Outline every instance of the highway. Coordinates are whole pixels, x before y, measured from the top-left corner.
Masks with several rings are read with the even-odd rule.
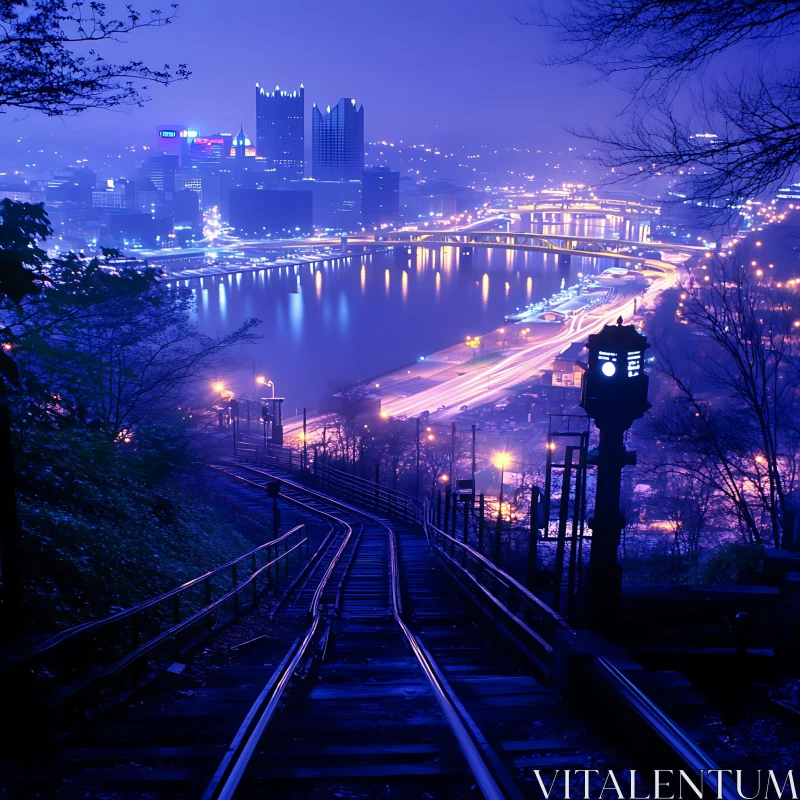
[[[382,410],[392,417],[414,417],[428,410],[432,419],[444,421],[460,413],[461,405],[471,407],[496,402],[512,389],[535,378],[552,363],[554,358],[574,341],[585,340],[590,334],[599,332],[606,324],[613,324],[621,315],[625,320],[632,315],[634,298],[628,295],[619,302],[599,307],[573,317],[561,326],[542,326],[543,334],[553,332],[546,339],[517,350],[496,363],[479,370],[455,377],[440,384],[407,397],[396,396],[382,399]],[[642,300],[646,302],[674,283],[677,274],[677,269],[656,279],[647,289]]]
[[[562,325],[553,324],[526,325],[539,333],[539,341],[514,350],[499,361],[443,381],[437,385],[409,395],[401,395],[403,382],[396,384],[398,392],[381,394],[381,413],[396,418],[413,418],[428,410],[431,420],[442,422],[447,421],[457,416],[465,404],[469,409],[497,402],[517,387],[538,377],[541,372],[549,367],[556,356],[573,342],[585,340],[590,334],[599,332],[606,324],[613,324],[620,316],[627,321],[632,317],[634,300],[638,298],[640,304],[651,304],[657,295],[674,284],[677,278],[677,265],[661,262],[662,272],[649,271],[653,281],[642,294],[625,294],[616,301],[576,315]],[[302,431],[302,420],[298,418],[286,419],[284,431],[288,438],[294,440]],[[314,424],[310,419],[309,425],[313,430]],[[454,365],[448,361],[447,369]]]

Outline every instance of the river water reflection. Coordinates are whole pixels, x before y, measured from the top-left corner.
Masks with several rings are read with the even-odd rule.
[[[232,389],[251,397],[254,373],[274,380],[279,395],[287,397],[286,410],[290,415],[303,406],[318,407],[330,387],[380,375],[440,349],[504,325],[504,316],[527,303],[539,300],[576,281],[578,272],[597,272],[613,264],[609,260],[572,257],[570,266],[558,265],[555,254],[476,249],[471,256],[460,255],[457,248],[418,249],[414,258],[403,252],[377,253],[341,261],[190,280],[187,284],[196,295],[198,324],[205,333],[214,334],[237,327],[249,316],[263,320],[258,332],[263,337],[253,346],[243,347],[237,359],[220,377]],[[569,222],[569,234],[611,236],[618,229],[612,220],[583,219]]]

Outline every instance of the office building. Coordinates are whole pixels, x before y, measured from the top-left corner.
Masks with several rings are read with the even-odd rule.
[[[202,236],[203,222],[200,207],[200,193],[189,190],[175,191],[172,196],[172,207],[173,231],[178,244],[185,244]]]
[[[109,181],[106,189],[102,190],[96,190],[92,192],[92,208],[105,208],[124,209],[128,207],[128,195],[129,193],[127,184],[120,182]]]
[[[314,179],[326,181],[340,181],[361,180],[364,169],[364,107],[357,108],[355,99],[343,98],[334,108],[328,107],[324,113],[315,105],[313,109],[313,146],[312,175]]]
[[[189,166],[190,154],[192,144],[198,135],[198,131],[178,126],[165,125],[156,129],[155,156],[171,156],[176,157],[180,166]]]
[[[313,192],[313,224],[315,228],[335,233],[343,233],[361,230],[361,219],[362,187],[360,181],[329,181],[306,180],[290,182],[291,187]]]
[[[99,228],[98,245],[121,249],[138,247],[151,248],[159,248],[169,244],[173,226],[171,219],[154,217],[151,213],[121,209],[96,209]]]
[[[310,234],[313,230],[313,195],[310,190],[292,189],[267,189],[231,188],[228,194],[228,219],[235,233],[243,237],[260,238],[268,235],[285,236],[298,236]]]
[[[212,167],[219,166],[230,154],[232,135],[228,134],[217,134],[206,136],[198,137],[193,140],[190,146],[190,159],[192,167]]]
[[[362,211],[361,220],[364,228],[377,228],[383,225],[391,225],[397,223],[400,217],[400,173],[385,167],[366,168],[363,174],[362,185]]]
[[[90,208],[92,204],[92,194],[96,185],[96,175],[91,169],[83,167],[81,168],[71,168],[63,172],[55,174],[44,182],[44,187],[46,195],[46,202],[49,207],[69,206],[75,208]]]
[[[304,106],[304,88],[302,83],[299,90],[291,91],[282,91],[277,86],[274,92],[265,91],[256,84],[256,150],[258,157],[265,159],[266,170],[275,170],[276,177],[287,179],[302,179],[304,175],[305,154],[304,149],[304,131],[305,127]]]

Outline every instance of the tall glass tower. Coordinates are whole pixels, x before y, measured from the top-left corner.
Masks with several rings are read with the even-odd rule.
[[[290,91],[282,91],[277,86],[274,92],[265,91],[256,84],[256,145],[257,155],[266,159],[268,167],[276,170],[277,176],[288,179],[303,179],[305,157],[304,150],[304,88],[302,83],[299,90]]]
[[[356,99],[342,98],[334,108],[329,107],[324,114],[315,104],[313,110],[313,146],[312,177],[317,180],[361,180],[364,169],[364,107],[357,108]]]

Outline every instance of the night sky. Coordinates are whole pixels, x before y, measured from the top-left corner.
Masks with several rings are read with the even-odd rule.
[[[109,59],[142,58],[154,65],[186,62],[194,73],[189,81],[169,88],[155,87],[152,101],[143,108],[90,112],[78,118],[55,120],[12,112],[0,118],[0,137],[54,135],[69,141],[89,137],[122,143],[147,142],[158,124],[179,124],[205,132],[236,131],[240,122],[254,136],[254,84],[292,89],[305,83],[308,119],[311,103],[333,104],[342,96],[354,97],[366,107],[367,138],[451,144],[488,144],[552,148],[568,145],[564,129],[588,122],[598,126],[613,122],[615,112],[624,105],[623,96],[605,84],[591,84],[592,74],[576,68],[553,68],[542,64],[550,51],[549,32],[519,24],[516,18],[531,18],[531,4],[526,0],[241,0],[184,0],[174,23],[165,29],[140,31],[108,52]]]

